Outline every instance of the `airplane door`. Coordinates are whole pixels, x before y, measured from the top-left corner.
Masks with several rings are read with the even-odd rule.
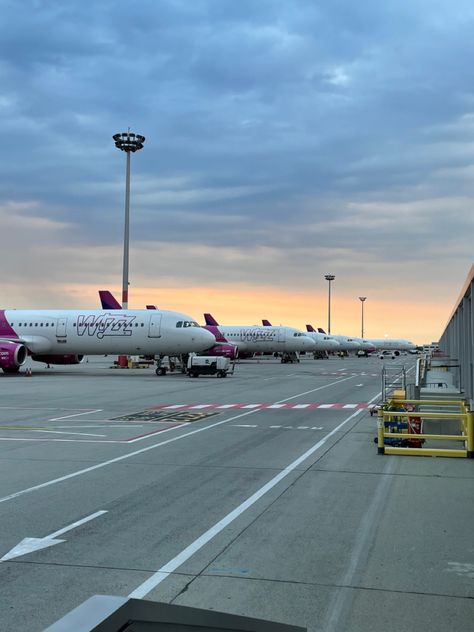
[[[285,341],[285,330],[282,328],[278,328],[278,342],[284,343]]]
[[[67,318],[59,318],[57,322],[57,326],[56,333],[57,338],[65,338],[67,335]]]
[[[148,337],[156,338],[161,337],[161,326],[162,314],[154,314],[150,316],[149,326]]]

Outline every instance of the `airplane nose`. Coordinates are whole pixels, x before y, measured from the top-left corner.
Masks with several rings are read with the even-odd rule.
[[[328,341],[329,346],[334,349],[340,348],[340,345],[338,341],[334,340],[329,340],[331,341]]]
[[[307,351],[312,350],[316,348],[316,344],[314,340],[311,338],[307,336],[306,336],[302,338],[302,345],[304,350]]]
[[[202,328],[198,329],[193,332],[193,339],[196,344],[199,348],[200,351],[210,348],[216,344],[216,339],[214,335],[206,329]]]

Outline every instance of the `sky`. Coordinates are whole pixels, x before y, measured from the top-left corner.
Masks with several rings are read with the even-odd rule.
[[[332,333],[361,334],[361,296],[365,296],[365,336],[406,337],[420,343],[439,339],[473,261],[474,141],[474,5],[466,0],[366,0],[362,4],[347,0],[154,0],[81,2],[77,0],[0,0],[0,117],[3,141],[0,162],[1,307],[27,308],[98,308],[97,289],[109,289],[121,298],[125,176],[125,155],[114,147],[112,134],[130,129],[146,137],[144,149],[132,157],[130,274],[130,308],[155,303],[159,308],[181,310],[202,322],[202,313],[210,311],[222,324],[258,324],[261,318],[298,327],[327,325],[327,272],[337,276],[332,285]]]

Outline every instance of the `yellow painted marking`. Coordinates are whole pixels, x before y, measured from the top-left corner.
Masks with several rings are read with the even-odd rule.
[[[29,430],[27,431],[34,430],[47,430],[51,429],[46,427],[20,426],[8,426],[0,425],[0,429],[17,430]]]

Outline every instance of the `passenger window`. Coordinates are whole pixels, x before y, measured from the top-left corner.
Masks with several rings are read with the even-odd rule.
[[[176,325],[177,328],[181,328],[183,324],[182,321],[178,321]]]

